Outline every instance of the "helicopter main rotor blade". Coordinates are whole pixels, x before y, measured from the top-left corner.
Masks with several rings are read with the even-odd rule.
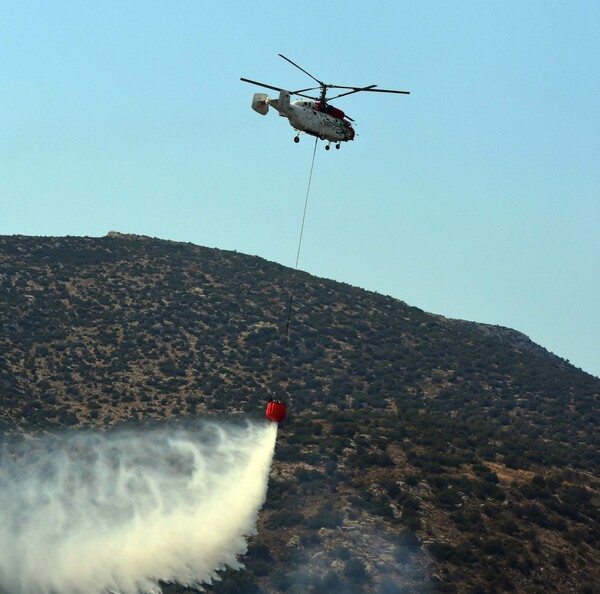
[[[353,90],[343,93],[333,97],[329,98],[329,100],[334,100],[344,96],[363,91],[373,90],[373,87],[375,87],[378,85],[369,85],[369,86],[361,88],[351,87],[340,87],[336,86],[333,88],[349,88],[353,89]]]
[[[278,91],[283,91],[284,89],[259,82],[244,78],[240,78],[240,80],[248,83],[256,85],[262,87]]]
[[[410,94],[410,92],[408,91],[394,90],[380,89],[376,88],[378,89],[370,88],[372,89],[361,89],[366,91],[375,92],[387,93],[400,94]]]
[[[334,85],[328,85],[328,88],[345,89],[352,89],[356,91],[361,91],[380,92],[385,93],[406,94],[410,94],[410,92],[406,91],[397,90],[393,90],[374,88],[378,85],[372,85],[365,87],[354,87]]]
[[[320,87],[314,87],[310,88],[302,89],[295,91],[290,91],[291,94],[299,95],[303,96],[305,95],[300,95],[303,93],[307,91],[310,91],[320,89]]]
[[[281,54],[278,54],[278,55],[303,72],[318,83],[322,87],[328,86],[326,84],[321,81],[317,79],[311,74],[301,67],[288,58]]]
[[[286,89],[281,88],[270,85],[249,79],[241,77],[240,80],[248,83],[256,85],[260,87],[271,89],[277,91],[286,91]],[[302,89],[295,91],[289,91],[291,95],[297,95],[309,99],[314,100],[318,100],[318,98],[311,96],[303,94],[304,91],[307,91],[319,89],[321,87],[312,87],[314,88]]]
[[[318,97],[315,97],[304,94],[300,92],[290,92],[291,95],[295,95],[309,99],[316,101],[320,100],[319,99]]]

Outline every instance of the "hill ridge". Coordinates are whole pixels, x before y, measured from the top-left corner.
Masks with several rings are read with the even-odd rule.
[[[600,380],[572,366],[515,330],[430,314],[397,299],[299,271],[289,339],[283,333],[292,270],[263,258],[189,244],[114,232],[102,238],[0,236],[0,389],[2,397],[0,427],[7,435],[95,426],[102,429],[123,422],[202,414],[244,414],[260,418],[265,400],[276,394],[288,399],[290,419],[281,429],[267,500],[244,572],[228,575],[215,592],[288,591],[331,592],[331,583],[343,591],[370,592],[426,591],[469,592],[507,590],[542,592],[551,585],[558,591],[582,591],[599,581],[599,440],[597,433]],[[308,570],[309,559],[324,560]]]

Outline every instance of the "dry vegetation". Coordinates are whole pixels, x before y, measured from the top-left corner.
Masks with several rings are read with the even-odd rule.
[[[259,521],[259,535],[252,541],[245,571],[225,573],[222,583],[209,589],[215,593],[330,592],[392,594],[402,592],[593,592],[600,579],[598,400],[600,381],[555,357],[516,331],[459,321],[429,314],[395,299],[303,274],[299,276],[291,334],[283,336],[291,271],[255,257],[189,245],[113,233],[104,238],[0,237],[0,387],[2,398],[0,429],[19,434],[94,426],[104,428],[121,422],[196,414],[261,416],[266,399],[274,395],[288,399],[289,419],[281,428],[266,504]],[[184,592],[177,585],[169,585],[166,592]]]

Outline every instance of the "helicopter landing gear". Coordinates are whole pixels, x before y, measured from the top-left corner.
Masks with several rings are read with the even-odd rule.
[[[325,147],[326,150],[330,150],[330,144],[331,144],[329,141],[328,143]]]
[[[299,143],[300,140],[299,135],[296,135],[294,138],[294,142],[297,143]]]
[[[339,150],[340,148],[340,143],[338,143],[340,142],[336,143],[335,148]]]

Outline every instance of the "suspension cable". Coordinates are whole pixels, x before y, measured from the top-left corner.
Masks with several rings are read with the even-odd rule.
[[[315,137],[315,141],[312,158],[308,183],[305,199],[304,208],[300,232],[297,250],[295,265],[292,281],[286,326],[285,332],[285,336],[289,336],[289,330],[292,311],[292,306],[296,284],[299,261],[306,216],[312,178],[317,146],[318,137]]]

